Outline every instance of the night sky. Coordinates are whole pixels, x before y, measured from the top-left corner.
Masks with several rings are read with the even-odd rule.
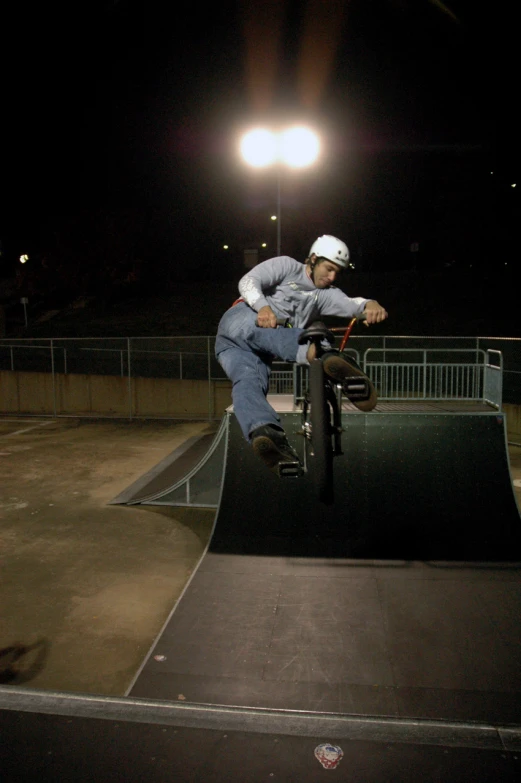
[[[18,253],[53,254],[57,235],[67,234],[71,254],[76,246],[96,265],[106,253],[126,252],[141,257],[147,265],[184,270],[222,263],[224,241],[234,253],[264,241],[275,251],[275,226],[269,219],[275,208],[275,170],[251,171],[238,159],[238,132],[256,122],[306,121],[322,134],[324,153],[315,168],[296,173],[282,172],[282,251],[302,259],[317,233],[336,233],[347,241],[359,270],[399,269],[422,263],[426,268],[494,264],[517,260],[518,190],[511,187],[520,172],[516,100],[520,86],[514,16],[501,5],[451,0],[309,0],[197,4],[183,1],[170,5],[151,0],[106,1],[77,4],[54,3],[29,10],[20,4],[2,10],[2,141],[0,230],[2,277]],[[420,242],[420,253],[413,258],[410,243]],[[103,243],[111,232],[108,251]]]

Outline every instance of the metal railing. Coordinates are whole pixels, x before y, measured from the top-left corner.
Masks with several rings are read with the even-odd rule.
[[[394,399],[398,398],[440,400],[450,399],[481,400],[483,395],[483,384],[485,357],[485,350],[453,349],[378,349],[370,348],[365,352],[362,365],[377,388],[380,399]],[[435,361],[442,353],[446,362]],[[374,357],[379,354],[383,355],[379,362]],[[401,362],[393,361],[399,356],[403,358]]]
[[[294,395],[295,379],[295,375],[294,368],[286,363],[280,362],[274,362],[270,378],[269,392],[270,394],[287,395]],[[283,367],[286,369],[278,369]]]
[[[12,342],[0,341],[0,369],[8,369],[12,371],[25,371],[48,372],[53,363],[57,372],[68,374],[101,374],[127,376],[130,364],[134,365],[134,375],[141,373],[145,377],[174,377],[181,380],[185,377],[193,378],[196,374],[201,379],[207,376],[209,356],[213,359],[213,336],[202,338],[186,338],[193,343],[195,339],[205,341],[200,350],[183,350],[178,347],[174,350],[159,350],[145,347],[136,347],[136,341],[148,338],[123,338],[116,340],[109,338],[99,338],[99,342],[120,342],[118,346],[108,347],[87,345],[96,341],[85,337],[85,344],[78,338],[72,338],[56,340],[50,338],[45,345],[28,342]],[[151,340],[178,341],[185,338],[150,338]],[[211,350],[208,349],[208,341],[212,341]],[[184,375],[184,363],[188,373]],[[32,351],[32,356],[26,355]]]
[[[391,349],[369,348],[363,355],[361,366],[373,383],[381,401],[445,401],[452,400],[485,402],[499,409],[502,405],[502,381],[503,369],[501,352],[492,350],[444,349],[427,349],[409,348]],[[302,402],[307,383],[307,368],[302,367],[297,369],[300,376],[295,385],[294,403]],[[445,362],[433,361],[439,354],[443,354]],[[496,363],[491,360],[494,355]]]

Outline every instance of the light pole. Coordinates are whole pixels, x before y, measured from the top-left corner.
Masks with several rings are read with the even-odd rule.
[[[278,214],[280,211],[280,178],[281,177],[277,176],[277,214],[271,216],[271,220],[277,222],[277,232],[276,230],[277,238],[277,252],[279,256],[280,254],[280,215]]]
[[[280,256],[281,254],[281,196],[280,169],[278,164],[277,167],[277,255]]]
[[[254,168],[262,168],[272,165],[276,165],[277,177],[277,255],[281,255],[281,179],[280,168],[282,163],[291,168],[303,168],[312,165],[316,160],[320,152],[320,143],[317,134],[308,128],[300,126],[295,126],[274,132],[264,128],[257,128],[249,131],[241,138],[240,149],[243,160]]]

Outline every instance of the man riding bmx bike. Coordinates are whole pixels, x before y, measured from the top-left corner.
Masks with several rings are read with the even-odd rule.
[[[349,252],[345,243],[332,235],[323,235],[313,243],[304,264],[287,256],[275,257],[257,265],[239,280],[240,297],[220,320],[215,347],[216,357],[233,384],[232,393],[234,411],[245,438],[268,467],[277,472],[280,462],[299,462],[298,456],[289,444],[277,413],[267,401],[271,364],[274,359],[306,365],[314,358],[315,346],[308,343],[299,346],[299,337],[306,328],[325,315],[349,318],[365,313],[366,325],[379,323],[387,318],[387,312],[377,301],[360,297],[351,298],[333,285],[339,274],[348,267]],[[339,383],[354,374],[365,375],[356,363],[333,349],[329,343],[323,342],[326,352],[323,356],[324,372]],[[372,394],[366,399],[352,400],[360,410],[370,411],[376,403],[376,396]],[[277,319],[285,319],[293,328],[277,328]]]

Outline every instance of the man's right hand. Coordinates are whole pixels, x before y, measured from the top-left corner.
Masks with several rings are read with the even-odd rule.
[[[269,306],[264,306],[258,311],[257,318],[257,325],[263,328],[276,328],[277,324],[277,316]]]

